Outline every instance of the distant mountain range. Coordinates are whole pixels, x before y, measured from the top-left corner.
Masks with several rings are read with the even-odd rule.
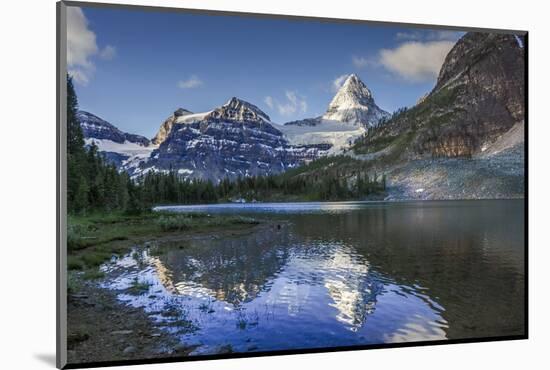
[[[207,112],[195,113],[180,107],[164,120],[154,138],[150,140],[143,137],[122,132],[113,125],[90,113],[81,111],[79,116],[87,144],[94,142],[107,158],[132,176],[139,176],[151,171],[175,171],[185,177],[206,179],[217,181],[226,177],[232,179],[243,176],[276,174],[330,154],[339,153],[381,118],[390,115],[376,106],[369,88],[355,75],[350,75],[335,96],[324,117],[311,119],[314,123],[306,126],[298,122],[281,125],[273,123],[268,115],[253,104],[234,97],[223,105]],[[340,119],[325,118],[333,116]]]
[[[523,196],[524,121],[524,51],[514,35],[467,33],[456,44],[446,57],[433,90],[412,107],[393,116],[377,106],[372,93],[356,74],[349,75],[322,116],[279,124],[273,123],[268,115],[249,102],[233,97],[224,104],[207,112],[195,113],[180,107],[163,121],[155,137],[151,139],[123,132],[108,122],[88,112],[78,112],[87,145],[94,142],[110,161],[134,177],[153,171],[176,171],[183,177],[217,180],[242,176],[277,174],[324,156],[342,153],[368,162],[375,172],[387,174],[391,198],[437,198],[500,197]],[[352,170],[346,175],[354,176]]]

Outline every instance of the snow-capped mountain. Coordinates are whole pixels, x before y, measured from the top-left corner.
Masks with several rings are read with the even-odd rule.
[[[278,173],[297,166],[326,154],[330,146],[326,144],[316,145],[291,145],[280,130],[272,123],[269,116],[254,105],[234,97],[225,104],[208,112],[188,114],[174,115],[164,122],[155,138],[163,138],[158,148],[151,153],[151,157],[137,167],[129,170],[132,176],[137,176],[152,171],[165,171],[174,170],[184,176],[191,178],[207,179],[215,181],[225,178],[235,179],[239,176],[265,175]]]
[[[82,130],[86,145],[90,145],[93,143],[98,147],[98,151],[102,152],[107,160],[119,167],[123,167],[137,163],[149,157],[150,153],[157,147],[150,143],[149,139],[139,135],[131,134],[122,131],[115,126],[95,115],[85,111],[78,111],[77,116]]]
[[[288,122],[283,125],[280,129],[292,145],[308,145],[331,144],[330,154],[340,153],[351,146],[355,140],[363,135],[367,129],[375,125],[383,118],[387,118],[391,115],[377,106],[371,92],[356,74],[350,74],[332,100],[326,112],[323,116]]]
[[[139,135],[125,133],[110,123],[89,112],[80,110],[77,114],[77,117],[80,123],[83,134],[85,138],[90,138],[110,140],[116,143],[120,143],[129,142],[144,146],[148,146],[150,143],[149,139]]]
[[[322,118],[326,120],[331,120],[356,124],[357,125],[362,125],[367,128],[372,126],[379,122],[381,118],[389,118],[390,114],[377,106],[371,92],[368,88],[360,79],[357,75],[351,73],[347,78],[330,103],[326,112]]]

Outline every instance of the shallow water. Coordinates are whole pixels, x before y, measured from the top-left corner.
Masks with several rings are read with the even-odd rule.
[[[328,203],[242,204],[200,206],[164,207],[176,212],[228,213],[250,215],[273,222],[254,233],[225,239],[193,240],[161,246],[138,246],[133,252],[102,267],[109,278],[104,286],[117,290],[119,299],[130,305],[143,308],[163,327],[179,336],[183,343],[198,345],[193,354],[217,353],[229,349],[239,352],[322,347],[511,335],[524,334],[524,209],[522,200],[501,201],[464,201],[377,203],[346,202]],[[137,281],[150,285],[141,294],[133,295],[124,290]]]

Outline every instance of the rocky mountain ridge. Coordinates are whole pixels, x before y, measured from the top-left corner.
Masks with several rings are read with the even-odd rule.
[[[121,144],[125,142],[133,143],[144,146],[148,146],[150,144],[150,140],[140,135],[130,134],[122,131],[110,123],[89,112],[79,110],[77,115],[84,137],[102,140],[109,140]]]
[[[255,105],[235,97],[208,112],[196,113],[180,107],[162,123],[157,134],[149,143],[146,138],[124,133],[97,117],[85,112],[80,115],[87,142],[95,139],[101,148],[120,169],[135,177],[154,171],[175,171],[183,177],[216,181],[226,178],[276,174],[327,155],[344,153],[366,163],[375,173],[387,175],[389,198],[394,199],[428,199],[512,197],[522,196],[524,181],[524,118],[525,112],[524,51],[514,35],[478,33],[466,33],[446,56],[434,88],[413,106],[391,116],[376,106],[371,92],[356,75],[350,75],[337,93],[323,116],[294,121],[281,125],[271,122],[270,117]]]
[[[367,137],[359,144],[360,149],[370,152],[393,145],[394,151],[401,150],[400,154],[409,159],[419,157],[472,157],[507,131],[524,116],[524,52],[513,35],[480,33],[468,33],[462,37],[448,54],[442,67],[435,88],[415,106],[407,110],[381,127],[369,131]]]
[[[355,155],[371,163],[372,167],[387,174],[391,198],[447,199],[521,197],[524,190],[524,169],[525,63],[524,50],[514,35],[490,33],[467,33],[459,40],[446,57],[433,90],[413,107],[404,111],[380,126],[369,130],[354,146]]]
[[[174,170],[184,177],[216,181],[225,178],[234,179],[238,177],[275,174],[325,155],[329,147],[323,144],[294,146],[289,144],[283,133],[272,124],[269,116],[254,105],[234,97],[223,105],[205,113],[179,116],[173,115],[174,119],[170,120],[170,129],[166,131],[167,123],[160,127],[167,133],[157,149],[151,154],[151,158],[132,170],[132,175],[141,175],[151,171],[167,171]]]

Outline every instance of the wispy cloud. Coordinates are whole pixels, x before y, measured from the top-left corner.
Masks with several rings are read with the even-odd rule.
[[[292,90],[286,90],[284,100],[280,101],[276,99],[271,96],[266,96],[264,99],[264,103],[271,109],[276,109],[280,115],[285,116],[291,116],[297,113],[303,113],[307,112],[308,106],[307,102],[305,97]]]
[[[178,87],[182,89],[190,89],[197,88],[203,85],[204,84],[202,80],[196,75],[192,75],[186,80],[180,80],[178,83]]]
[[[115,47],[111,45],[107,45],[100,51],[99,55],[101,59],[106,60],[112,60],[116,55],[116,49]]]
[[[352,56],[352,62],[355,67],[360,69],[368,66],[372,66],[377,64],[375,59],[366,57],[354,56],[356,55]]]
[[[419,31],[404,32],[400,32],[396,33],[395,38],[397,40],[422,41],[440,41],[444,40],[449,41],[455,41],[459,39],[465,32],[442,30],[423,31],[417,30]]]
[[[341,87],[344,82],[349,75],[348,74],[344,74],[337,77],[332,81],[332,85],[331,88],[332,92],[337,92]]]
[[[266,96],[264,99],[265,104],[271,109],[275,108],[274,107],[274,99],[270,96]]]
[[[422,42],[413,41],[404,43],[393,49],[382,49],[379,53],[379,63],[387,70],[411,82],[420,82],[432,80],[438,76],[441,67],[447,54],[456,43],[452,41],[440,41]]]
[[[89,27],[89,23],[81,8],[71,6],[67,8],[67,60],[68,72],[73,78],[75,82],[81,85],[87,85],[92,77],[95,70],[95,65],[92,59],[98,55],[101,59],[110,60],[116,55],[116,48],[110,44],[100,50],[97,44],[96,35]]]

